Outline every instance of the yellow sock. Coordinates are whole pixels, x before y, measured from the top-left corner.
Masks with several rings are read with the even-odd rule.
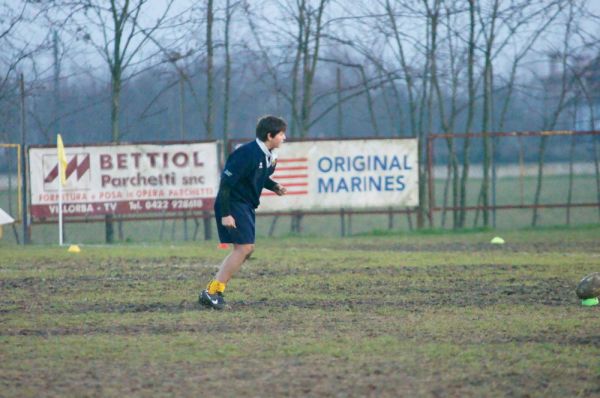
[[[226,284],[219,281],[215,279],[214,279],[209,282],[209,283],[207,287],[208,293],[211,295],[218,293],[223,293],[226,287]]]

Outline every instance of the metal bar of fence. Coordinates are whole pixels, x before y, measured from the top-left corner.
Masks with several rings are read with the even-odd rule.
[[[599,135],[600,131],[596,131],[592,130],[586,131],[558,130],[553,131],[526,131],[504,132],[491,132],[486,134],[492,137],[503,137],[544,136],[561,136],[565,135],[568,136],[591,135]],[[442,133],[438,134],[431,134],[428,136],[432,139],[443,138],[481,138],[485,135],[482,133]]]
[[[508,205],[486,206],[467,206],[463,209],[467,211],[480,210],[503,210],[526,209],[531,209],[535,208],[544,209],[556,208],[577,207],[600,207],[600,203],[578,203],[574,204],[543,204],[533,205],[535,204],[528,205],[524,204],[518,205]],[[446,207],[444,209],[452,211],[457,210],[461,210],[461,207]],[[435,207],[432,211],[442,211],[444,207]]]

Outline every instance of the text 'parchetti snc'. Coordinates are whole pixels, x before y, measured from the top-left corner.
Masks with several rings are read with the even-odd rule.
[[[174,152],[160,152],[136,152],[109,154],[103,154],[99,156],[101,170],[106,171],[110,170],[137,171],[133,176],[118,176],[102,173],[101,178],[101,187],[132,187],[155,186],[172,186],[177,185],[176,174],[169,170],[192,169],[199,169],[204,167],[204,163],[198,152],[189,153],[184,151]],[[205,183],[205,178],[202,174],[198,176],[184,176],[181,184],[186,185],[201,185]],[[157,171],[166,173],[156,173]]]

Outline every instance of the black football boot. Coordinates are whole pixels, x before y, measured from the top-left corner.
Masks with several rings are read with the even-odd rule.
[[[209,294],[207,288],[200,293],[199,299],[199,303],[205,306],[218,310],[222,310],[226,305],[223,294],[219,292],[213,295]]]

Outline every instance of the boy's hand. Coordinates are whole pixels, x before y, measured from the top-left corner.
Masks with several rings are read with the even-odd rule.
[[[236,227],[235,219],[230,215],[231,216],[222,217],[221,222],[223,226],[227,228],[231,228],[235,229]]]
[[[287,193],[287,189],[283,186],[279,184],[276,184],[274,188],[274,192],[278,195],[281,196],[286,194]]]

